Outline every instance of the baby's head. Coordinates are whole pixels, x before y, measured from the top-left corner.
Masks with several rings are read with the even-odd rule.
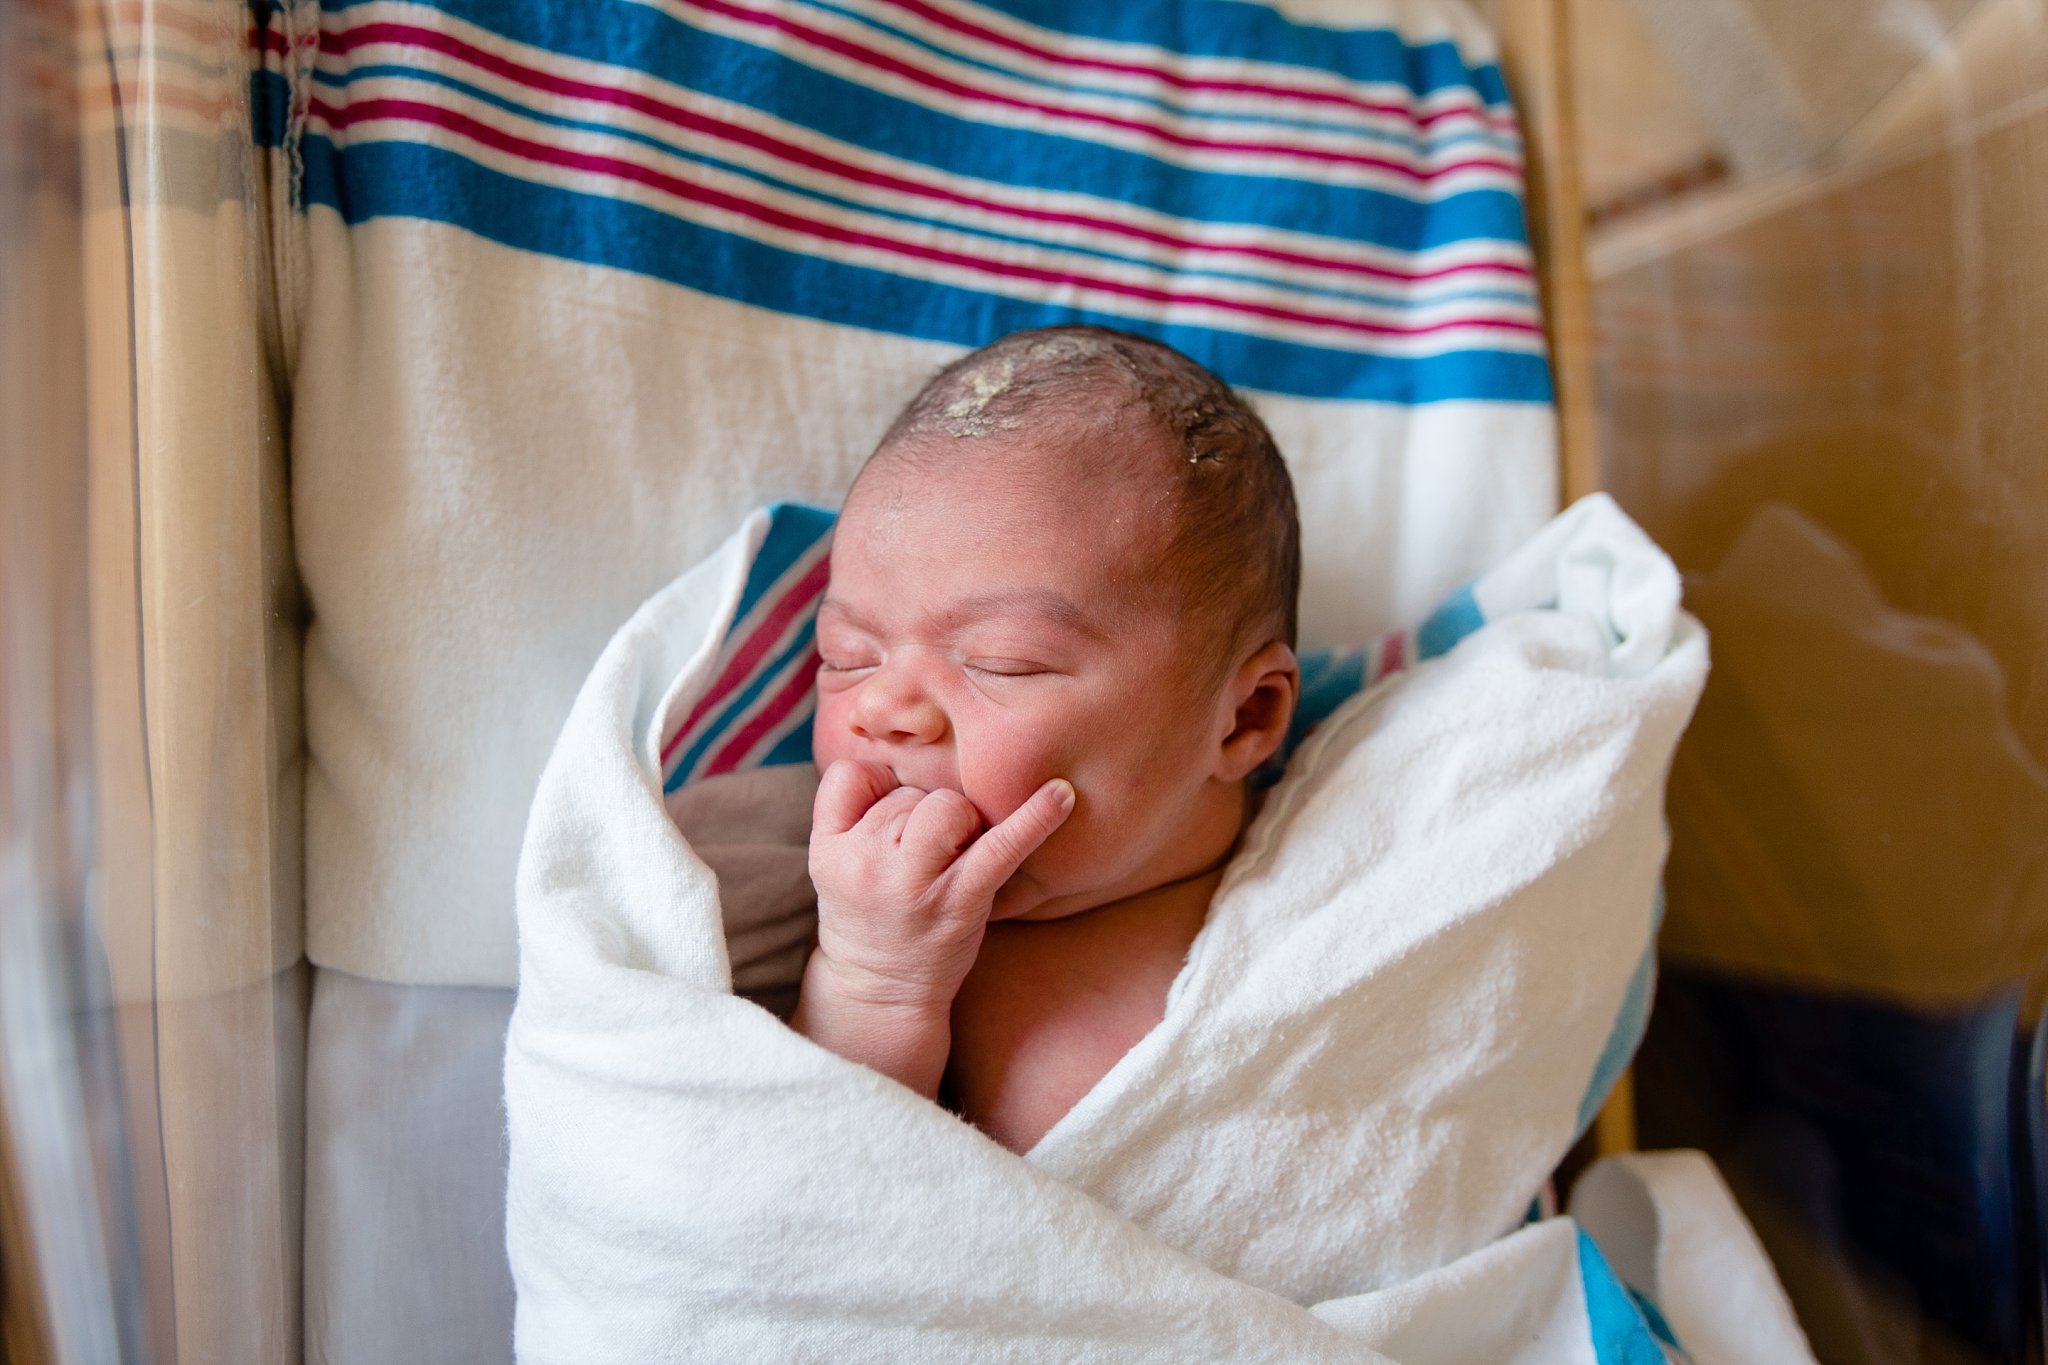
[[[821,767],[843,757],[885,763],[909,786],[961,790],[993,825],[1051,777],[1068,777],[1079,797],[1072,817],[1023,867],[998,901],[997,914],[1054,917],[1123,898],[1199,871],[1226,855],[1245,818],[1245,781],[1281,744],[1299,691],[1293,643],[1300,563],[1291,481],[1263,422],[1215,376],[1165,345],[1102,328],[1064,327],[1015,334],[947,366],[902,411],[855,483],[840,520],[818,632],[823,661],[815,749]]]

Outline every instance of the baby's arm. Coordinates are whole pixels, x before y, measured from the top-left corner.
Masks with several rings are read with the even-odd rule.
[[[841,759],[830,766],[819,783],[810,848],[810,871],[819,896],[819,943],[808,963],[792,1025],[822,1046],[882,1073],[929,1097],[935,1097],[951,1047],[950,1006],[979,950],[995,895],[1020,865],[1073,810],[1073,788],[1061,778],[1047,783],[1010,816],[983,834],[976,808],[959,792],[904,787],[881,765]]]

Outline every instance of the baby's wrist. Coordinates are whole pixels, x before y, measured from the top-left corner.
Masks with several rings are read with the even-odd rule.
[[[858,1010],[880,1019],[900,1020],[906,1026],[924,1023],[948,1024],[956,987],[949,991],[940,983],[880,971],[838,958],[822,945],[815,949],[808,964],[803,985],[804,996],[818,995],[818,1003],[839,1010]]]
[[[869,1067],[930,1098],[935,1098],[951,1049],[950,997],[942,1003],[912,995],[853,973],[851,984],[822,949],[814,950],[806,970],[793,1026],[813,1041],[847,1059]]]

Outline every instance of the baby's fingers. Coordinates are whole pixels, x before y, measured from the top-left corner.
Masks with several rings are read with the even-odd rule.
[[[1070,816],[1075,804],[1075,790],[1068,780],[1055,778],[1044,785],[1019,808],[976,840],[954,866],[954,875],[961,892],[990,900],[1017,869]]]
[[[910,814],[902,830],[899,842],[906,852],[927,862],[935,873],[953,862],[981,830],[982,822],[978,812],[964,794],[940,787],[926,794]]]
[[[893,773],[886,765],[842,758],[831,764],[822,776],[814,804],[813,835],[841,835],[852,829],[868,811],[899,784]]]

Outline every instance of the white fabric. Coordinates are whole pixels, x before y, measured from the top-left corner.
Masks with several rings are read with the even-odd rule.
[[[1316,1305],[1312,1311],[1319,1319],[1367,1342],[1397,1361],[1582,1361],[1592,1329],[1582,1290],[1576,1229],[1569,1220],[1553,1219],[1522,1229],[1448,1265],[1381,1292],[1353,1296]]]
[[[388,217],[350,228],[318,205],[305,218],[307,286],[293,403],[293,525],[300,572],[315,613],[305,641],[307,953],[315,963],[394,982],[511,985],[516,971],[511,876],[534,783],[576,690],[613,626],[662,583],[712,550],[748,508],[784,499],[834,506],[896,408],[959,349],[767,312],[629,274],[510,249],[442,224]],[[1257,397],[1298,479],[1307,570],[1301,614],[1309,644],[1356,643],[1427,610],[1443,593],[1510,550],[1556,509],[1554,418],[1547,406],[1444,402],[1418,407]]]
[[[580,694],[540,784],[519,869],[521,980],[505,1057],[510,1150],[508,1248],[519,1293],[517,1347],[524,1362],[618,1359],[1379,1359],[1368,1345],[1398,1346],[1402,1361],[1466,1360],[1482,1338],[1505,1360],[1592,1362],[1587,1287],[1572,1240],[1539,1228],[1497,1244],[1575,1135],[1576,1115],[1647,939],[1662,850],[1661,789],[1671,752],[1705,676],[1705,636],[1678,608],[1678,580],[1659,552],[1604,498],[1571,510],[1528,553],[1477,591],[1499,604],[1516,581],[1571,583],[1578,611],[1525,610],[1486,625],[1453,650],[1345,705],[1296,756],[1252,830],[1170,995],[1165,1019],[1023,1160],[896,1083],[817,1048],[732,990],[735,974],[776,956],[755,931],[787,912],[722,905],[719,881],[663,805],[657,745],[705,683],[766,517],[755,516],[712,558],[657,595],[616,635]],[[732,825],[775,779],[720,790]]]
[[[1693,1365],[1751,1365],[1812,1359],[1786,1293],[1771,1272],[1762,1246],[1712,1162],[1696,1150],[1615,1155],[1591,1166],[1573,1188],[1569,1211],[1600,1244],[1619,1279],[1657,1305]]]

